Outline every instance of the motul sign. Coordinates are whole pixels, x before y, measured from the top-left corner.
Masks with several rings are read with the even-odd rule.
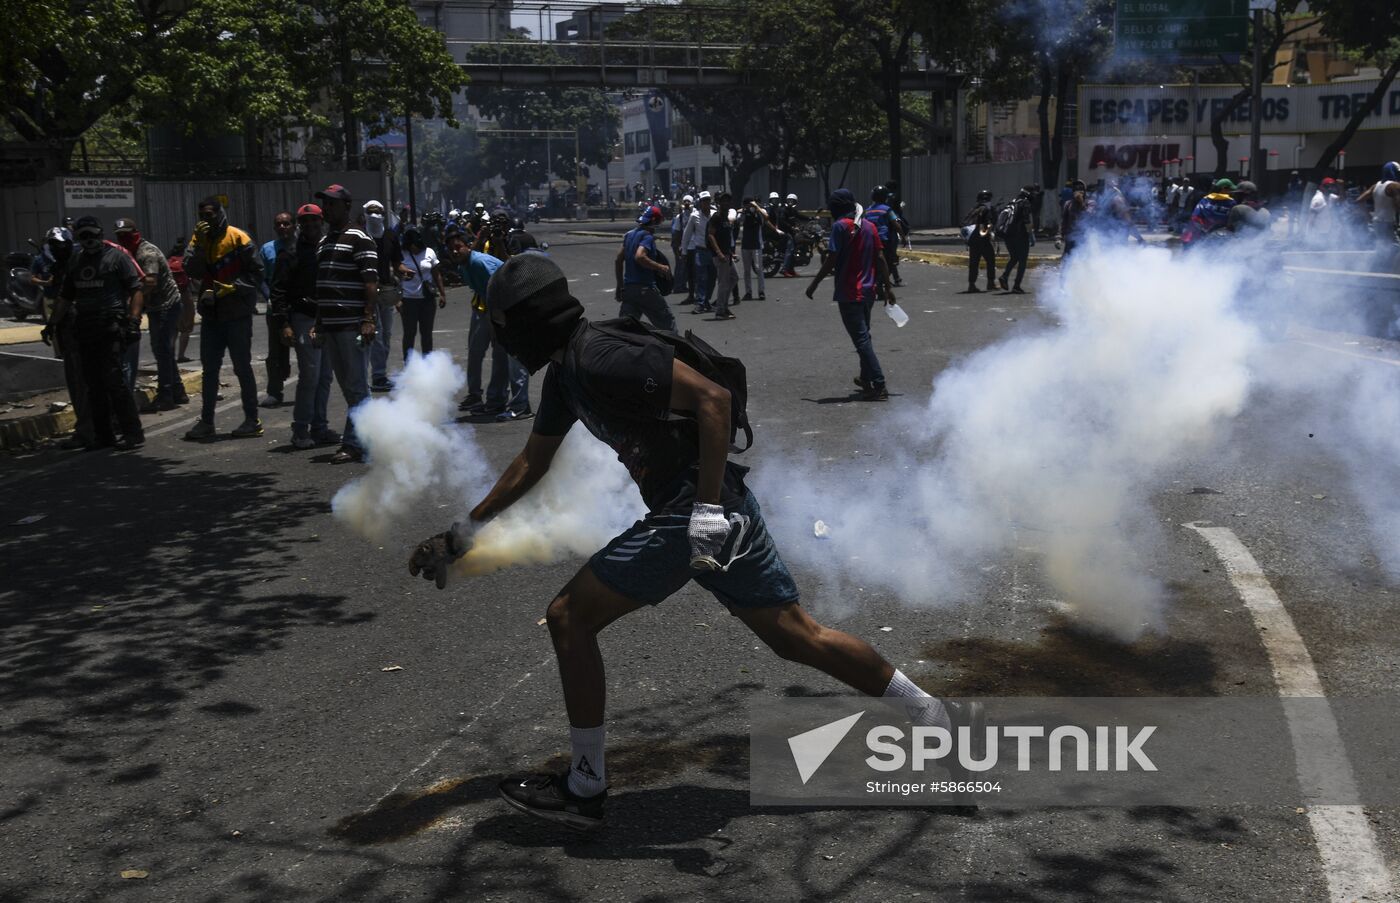
[[[1167,161],[1180,159],[1180,143],[1154,144],[1101,144],[1095,145],[1089,158],[1088,168],[1092,170],[1101,168],[1106,169],[1130,170],[1161,169]]]

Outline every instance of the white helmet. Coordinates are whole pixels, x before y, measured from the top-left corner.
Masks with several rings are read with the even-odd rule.
[[[779,200],[780,196],[778,192],[772,191],[768,196],[770,201]]]
[[[694,199],[690,194],[685,194],[682,199],[682,203],[689,204],[693,203]]]
[[[794,193],[788,193],[786,200],[789,201],[795,202],[798,200],[798,196]]]
[[[452,208],[449,212],[448,217],[454,219],[460,216],[460,210],[456,208]]]
[[[474,209],[478,211],[483,211],[486,209],[483,202],[476,202]]]

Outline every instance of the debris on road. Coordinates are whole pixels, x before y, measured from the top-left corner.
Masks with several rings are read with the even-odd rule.
[[[1316,500],[1322,500],[1326,498],[1326,494],[1318,493],[1317,494],[1313,494],[1312,498]]]
[[[14,522],[14,526],[22,526],[32,524],[44,519],[47,514],[36,514],[24,517]]]
[[[882,632],[892,632],[893,628],[889,626],[883,626],[878,629]]]
[[[381,672],[390,672],[401,671],[405,669],[400,665],[391,665],[380,668]]]
[[[121,871],[120,876],[123,879],[146,879],[149,875],[148,871],[140,869],[128,869]]]
[[[1207,487],[1195,487],[1190,490],[1188,494],[1197,495],[1225,494],[1222,491]]]
[[[547,617],[541,617],[536,622],[537,626],[544,626],[547,622]]]
[[[830,534],[830,530],[827,524],[821,520],[817,520],[814,524],[813,530],[815,538],[829,538]]]
[[[50,402],[48,406],[48,412],[52,414],[60,413],[71,408],[71,402]]]

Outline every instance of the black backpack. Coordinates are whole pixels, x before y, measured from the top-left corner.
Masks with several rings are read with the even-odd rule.
[[[652,329],[634,318],[628,317],[590,323],[594,328],[611,336],[634,342],[643,338],[659,339],[672,347],[676,358],[694,369],[706,378],[729,391],[731,395],[731,424],[730,451],[737,453],[746,451],[753,446],[753,431],[746,412],[747,395],[746,370],[742,362],[736,358],[725,356],[688,330],[683,336],[672,332]],[[746,443],[741,449],[736,442],[739,432],[744,434]]]

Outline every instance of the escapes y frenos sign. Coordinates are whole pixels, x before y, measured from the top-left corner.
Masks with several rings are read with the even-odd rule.
[[[1083,86],[1079,93],[1079,131],[1082,136],[1149,136],[1188,133],[1208,134],[1212,118],[1225,108],[1240,88],[1228,85],[1201,86],[1194,93],[1189,85],[1145,86]],[[1296,134],[1339,131],[1357,110],[1367,110],[1360,129],[1400,128],[1400,86],[1393,87],[1374,104],[1367,104],[1378,80],[1369,80],[1321,85],[1265,86],[1260,106],[1261,132],[1277,134]],[[1224,119],[1225,132],[1240,135],[1250,130],[1254,109],[1248,100]]]

